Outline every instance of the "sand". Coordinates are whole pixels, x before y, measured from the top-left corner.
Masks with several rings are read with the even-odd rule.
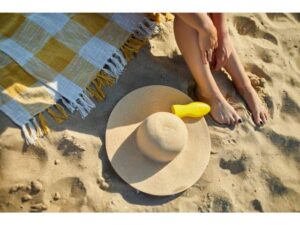
[[[172,29],[173,21],[164,21],[161,25],[161,33],[151,40],[128,66],[117,84],[112,88],[107,89],[107,99],[98,105],[85,120],[81,120],[79,115],[71,115],[69,120],[59,126],[48,117],[52,131],[50,135],[40,140],[39,146],[26,146],[19,130],[5,115],[0,114],[0,211],[63,212],[67,211],[144,212],[242,212],[249,211],[262,212],[300,211],[300,114],[300,18],[299,14],[231,14],[227,16],[231,37],[256,90],[263,101],[267,105],[271,119],[262,129],[255,126],[243,101],[234,89],[230,80],[224,72],[214,74],[223,93],[238,111],[245,122],[235,127],[219,126],[210,117],[206,116],[211,136],[212,144],[211,158],[208,167],[199,181],[185,192],[175,196],[163,197],[150,196],[136,191],[118,177],[107,160],[104,141],[106,124],[111,110],[122,96],[139,87],[154,84],[170,85],[187,93],[194,83],[190,73],[176,45]]]

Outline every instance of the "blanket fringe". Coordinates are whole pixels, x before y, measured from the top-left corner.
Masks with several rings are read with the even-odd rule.
[[[70,101],[63,97],[61,99],[64,106],[72,113],[76,110],[75,108]]]
[[[121,74],[124,69],[124,68],[127,64],[127,63],[123,55],[122,56],[122,52],[118,51],[119,52],[114,53],[109,59],[104,66],[102,70],[108,74],[116,78],[117,79]]]
[[[150,38],[153,34],[157,34],[159,31],[159,27],[158,27],[156,22],[154,22],[147,18],[144,18],[138,25],[137,29],[134,31],[134,35],[139,38],[141,39]]]
[[[34,124],[34,121],[29,121],[21,127],[23,133],[25,138],[26,143],[29,144],[35,144],[35,143],[37,139],[37,131]]]
[[[50,130],[47,123],[45,118],[43,114],[41,113],[38,114],[38,119],[40,126],[41,129],[43,133],[43,135],[47,135],[50,131]]]
[[[91,110],[93,108],[95,108],[95,105],[89,97],[84,93],[84,92],[80,94],[79,98],[75,101],[70,104],[74,105],[72,106],[78,110],[81,116],[81,118],[85,118]]]
[[[96,76],[96,77],[87,88],[86,88],[89,94],[94,97],[97,101],[101,101],[105,99],[105,93],[103,89],[104,87],[109,86],[111,87],[115,82],[115,79],[107,74],[106,72],[102,71],[100,71]]]
[[[127,61],[133,60],[132,59],[139,51],[144,45],[146,43],[146,39],[140,39],[135,36],[132,34],[127,40],[121,47],[120,49],[124,56]]]
[[[38,137],[43,137],[44,135],[42,130],[35,117],[33,117],[32,120],[35,127],[36,131]]]
[[[26,125],[23,125],[21,128],[25,138],[26,143],[29,144],[34,144],[35,142],[35,141],[29,132]]]
[[[49,107],[47,110],[49,114],[55,121],[56,122],[59,124],[65,121],[68,117],[68,116],[64,109],[61,105],[57,103],[57,104],[54,105],[56,109],[56,111],[52,110],[55,108],[53,107]]]

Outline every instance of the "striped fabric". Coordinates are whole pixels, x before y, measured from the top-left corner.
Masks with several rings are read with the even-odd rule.
[[[0,14],[0,110],[4,113],[15,123],[21,127],[25,138],[28,144],[34,144],[38,137],[46,135],[49,129],[43,113],[48,113],[56,122],[61,123],[69,116],[65,109],[71,113],[78,111],[83,119],[95,105],[92,99],[103,100],[105,96],[102,88],[113,84],[121,74],[126,65],[144,44],[146,39],[151,37],[153,33],[157,31],[157,24],[141,14],[62,14],[32,13],[34,14]]]

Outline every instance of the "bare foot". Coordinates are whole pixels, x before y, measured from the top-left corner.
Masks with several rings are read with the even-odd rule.
[[[267,110],[264,106],[259,98],[257,93],[252,86],[248,86],[246,87],[239,87],[237,88],[239,92],[242,96],[246,102],[252,114],[253,120],[254,121],[256,125],[260,126],[265,124],[268,118],[268,114]]]
[[[206,102],[210,105],[211,109],[211,115],[213,119],[217,122],[221,124],[234,125],[238,123],[241,123],[242,121],[240,117],[235,110],[226,100],[222,95],[212,97],[208,98],[202,96],[198,88],[198,86],[195,91],[196,95],[197,98]]]

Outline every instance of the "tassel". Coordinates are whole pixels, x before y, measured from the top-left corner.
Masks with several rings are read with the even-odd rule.
[[[86,88],[90,95],[94,97],[96,100],[97,101],[99,102],[103,100],[103,96],[102,96],[97,92],[99,91],[93,90],[95,89],[91,87],[91,84]]]
[[[29,120],[28,124],[28,128],[29,128],[30,135],[34,142],[35,142],[35,141],[37,138],[37,134],[35,129],[33,123],[32,124]]]
[[[131,35],[125,43],[121,46],[120,50],[124,56],[127,61],[129,61],[133,58],[134,54],[138,53],[138,52],[140,49],[146,42],[145,40],[141,39],[138,38],[133,35]]]
[[[131,56],[131,52],[132,51],[128,50],[129,49],[125,47],[125,43],[123,46],[121,46],[120,50],[122,53],[124,57],[127,61],[130,61],[132,59]]]
[[[82,103],[81,98],[80,98],[76,100],[76,103],[74,103],[76,107],[76,108],[79,112],[81,116],[82,119],[86,117],[88,115],[88,111],[87,110]]]
[[[138,29],[136,29],[134,33],[138,38],[142,39],[151,37],[152,35],[157,33],[159,32],[159,28],[158,28],[157,24],[151,21],[146,18],[140,23],[139,22]]]
[[[106,73],[102,70],[96,76],[96,77],[86,89],[89,94],[95,98],[98,102],[103,100],[105,97],[105,93],[103,89],[106,86],[112,87],[113,86],[115,82],[115,78],[114,78]],[[94,103],[92,102],[90,103],[92,103],[91,107],[95,107]],[[85,99],[85,101],[89,102],[90,100]],[[83,96],[84,98],[88,96]]]
[[[35,140],[31,137],[30,133],[29,133],[27,128],[26,125],[23,125],[21,128],[23,132],[25,139],[26,143],[29,144],[34,144],[35,142]]]
[[[102,71],[100,71],[96,76],[100,81],[98,82],[100,82],[104,85],[106,85],[112,87],[114,85],[115,81],[115,79]]]
[[[62,102],[67,109],[72,113],[76,110],[75,109],[73,105],[66,99],[63,97],[61,98]]]
[[[35,117],[33,117],[32,121],[33,119],[33,123],[35,127],[37,132],[37,136],[39,137],[43,137],[43,133],[40,126],[39,125]]]
[[[92,83],[96,89],[98,94],[99,94],[103,101],[104,97],[105,99],[105,94],[102,88],[102,86],[103,84],[97,80],[97,78],[93,80]]]
[[[93,101],[83,92],[81,95],[82,98],[86,103],[90,109],[95,108],[96,107]]]
[[[116,67],[112,62],[108,61],[108,63],[107,61],[103,69],[104,70],[106,70],[104,71],[112,75],[113,76],[118,76],[118,72]]]
[[[55,106],[59,112],[63,115],[63,118],[67,119],[68,117],[68,116],[63,107],[64,106],[62,106],[59,104],[55,104]]]
[[[151,37],[152,35],[157,34],[160,30],[158,25],[156,24],[158,23],[153,22],[146,18],[145,17],[142,23],[144,26],[144,28],[148,34],[147,38],[148,37]]]
[[[63,108],[63,107],[58,104],[55,105],[55,106],[57,109],[61,114],[58,114],[58,113],[54,111],[50,108],[47,109],[48,112],[55,121],[59,124],[65,121],[68,117],[68,116],[65,112]]]
[[[122,66],[125,67],[127,65],[127,61],[126,60],[123,56],[121,52],[118,52],[113,56],[118,59]]]
[[[122,64],[116,56],[115,56],[111,58],[111,61],[114,65],[117,71],[117,77],[119,77],[119,76],[122,72],[124,68],[124,64],[123,66]]]
[[[46,121],[42,113],[39,113],[38,116],[39,123],[42,131],[44,135],[47,135],[50,131],[50,130]]]
[[[139,36],[141,33],[142,37],[148,37],[152,34],[149,30],[149,29],[144,23],[140,23],[138,26],[139,29],[137,31]]]

